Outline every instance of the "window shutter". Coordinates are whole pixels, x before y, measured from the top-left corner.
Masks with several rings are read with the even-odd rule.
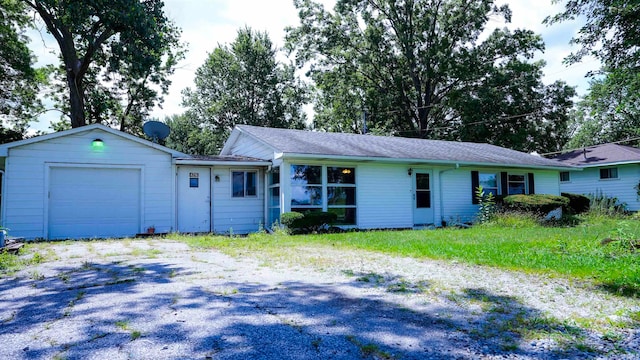
[[[501,189],[501,194],[505,196],[509,195],[508,186],[508,173],[506,172],[502,172],[500,173]]]
[[[479,185],[479,172],[477,171],[471,171],[471,181],[472,187],[471,185],[472,200],[472,204],[478,204],[479,202],[478,198],[476,196],[476,191]]]
[[[528,173],[528,184],[529,194],[535,194],[534,173]]]

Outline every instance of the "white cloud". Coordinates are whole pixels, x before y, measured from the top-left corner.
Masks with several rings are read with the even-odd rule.
[[[165,12],[183,31],[183,41],[188,42],[188,52],[171,79],[172,85],[163,105],[152,112],[153,117],[163,118],[169,115],[183,112],[181,90],[192,85],[196,69],[204,63],[208,54],[219,44],[230,43],[234,39],[239,28],[249,26],[255,30],[268,32],[273,42],[279,47],[284,46],[285,26],[295,26],[299,23],[297,13],[292,0],[257,1],[253,0],[165,0]],[[583,75],[588,71],[598,69],[598,62],[586,62],[567,68],[561,60],[572,51],[567,42],[578,30],[578,25],[574,23],[557,24],[550,27],[541,24],[545,17],[559,12],[562,8],[562,4],[552,4],[551,0],[498,0],[497,4],[508,3],[513,13],[511,24],[505,24],[511,28],[526,28],[542,35],[547,45],[546,52],[540,57],[547,62],[544,80],[548,84],[558,79],[564,80],[570,85],[577,85],[579,92],[584,93],[587,87],[587,82]],[[32,40],[32,47],[39,59],[39,64],[56,62],[56,56],[49,53],[58,47],[51,37],[44,37],[48,47],[43,47],[39,35]],[[54,113],[45,115],[34,128],[46,129],[51,118],[57,119],[59,115]],[[322,0],[326,7],[331,7],[335,0]],[[493,20],[489,26],[506,26]]]

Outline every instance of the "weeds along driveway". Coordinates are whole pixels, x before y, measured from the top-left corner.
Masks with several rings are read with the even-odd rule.
[[[249,253],[231,257],[215,251],[191,249],[183,243],[157,239],[41,244],[37,250],[46,260],[0,279],[0,359],[359,359],[363,358],[442,359],[512,358],[517,359],[604,358],[636,359],[640,348],[638,325],[640,309],[639,300],[613,296],[569,281],[447,262],[398,258],[367,252],[312,248],[283,249],[278,255]]]

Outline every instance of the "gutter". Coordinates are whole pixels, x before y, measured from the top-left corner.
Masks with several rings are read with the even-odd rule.
[[[176,165],[184,165],[207,166],[260,166],[267,167],[273,164],[269,161],[238,161],[210,160],[188,159],[183,159],[179,160],[174,160]]]
[[[449,165],[454,164],[457,166],[471,166],[490,167],[513,168],[566,171],[573,170],[581,171],[579,167],[568,165],[560,165],[556,166],[550,165],[532,165],[516,164],[494,163],[472,162],[467,162],[440,160],[433,160],[405,158],[392,158],[376,157],[354,156],[328,155],[307,154],[293,153],[281,153],[276,155],[274,159],[294,159],[317,160],[355,161],[360,162],[372,162],[374,161],[386,163],[404,163],[416,164]]]

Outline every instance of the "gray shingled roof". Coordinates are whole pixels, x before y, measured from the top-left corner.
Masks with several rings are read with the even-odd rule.
[[[287,154],[303,154],[319,156],[356,157],[364,157],[380,159],[402,159],[441,163],[449,162],[453,163],[478,164],[526,167],[562,167],[567,166],[556,161],[488,144],[419,139],[396,137],[308,131],[259,127],[244,125],[238,125],[240,130],[265,142],[279,152]]]
[[[553,157],[555,159],[565,164],[569,165],[586,167],[593,166],[597,166],[616,163],[633,162],[640,162],[640,149],[633,147],[610,143],[593,146],[560,154]]]

